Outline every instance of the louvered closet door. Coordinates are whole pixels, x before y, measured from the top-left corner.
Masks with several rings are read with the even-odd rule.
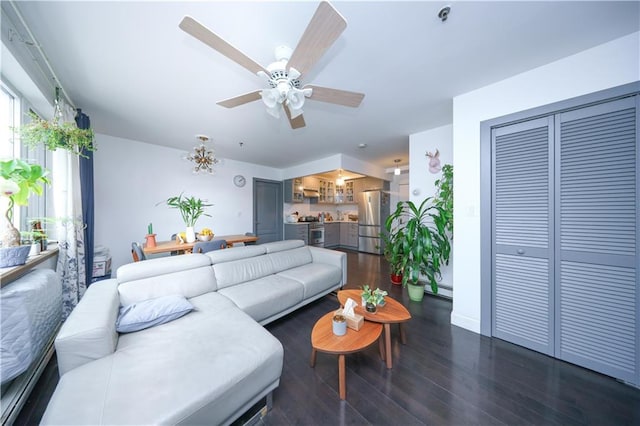
[[[621,100],[556,115],[556,167],[559,172],[556,202],[558,206],[556,265],[556,356],[560,358],[630,382],[637,382],[638,347],[640,347],[638,325],[637,228],[638,211],[637,206],[637,162],[638,154],[636,97]]]
[[[492,130],[493,192],[493,245],[492,332],[494,336],[549,354],[553,354],[553,287],[553,257],[552,232],[553,217],[551,208],[553,180],[551,171],[553,163],[550,141],[553,131],[552,118],[544,118]]]

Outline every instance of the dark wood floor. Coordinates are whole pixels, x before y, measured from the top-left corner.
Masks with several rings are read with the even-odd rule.
[[[273,408],[261,422],[267,425],[337,425],[356,424],[405,425],[420,424],[457,425],[524,424],[547,425],[640,425],[640,391],[610,378],[497,339],[488,338],[450,325],[451,301],[426,295],[422,303],[409,302],[406,290],[388,285],[386,263],[377,256],[349,252],[348,257],[348,289],[367,284],[387,289],[392,297],[402,301],[412,314],[412,320],[407,325],[407,345],[401,345],[395,328],[392,341],[394,367],[389,371],[378,355],[377,344],[367,350],[346,356],[347,378],[347,401],[340,401],[338,395],[337,360],[335,356],[318,353],[315,369],[310,367],[310,333],[315,321],[327,312],[339,307],[335,296],[330,295],[266,327],[283,343],[285,350],[284,368],[279,388],[274,392]],[[37,424],[56,381],[55,362],[50,365],[15,424]]]

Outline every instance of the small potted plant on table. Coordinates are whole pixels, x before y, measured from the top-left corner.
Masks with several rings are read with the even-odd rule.
[[[205,207],[209,207],[213,204],[208,204],[192,196],[190,197],[183,196],[183,193],[179,194],[181,195],[168,198],[165,202],[169,207],[178,209],[186,226],[186,241],[189,243],[194,242],[196,239],[194,228],[196,221],[202,216],[211,216],[205,212]]]
[[[365,303],[365,308],[367,312],[371,313],[375,313],[377,310],[377,306],[384,306],[385,303],[384,298],[388,293],[385,291],[378,288],[374,290],[367,285],[363,285],[361,297]]]

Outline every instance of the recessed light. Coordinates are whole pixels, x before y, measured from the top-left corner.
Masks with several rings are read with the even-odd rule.
[[[361,143],[357,146],[361,149],[366,148],[368,145],[365,143]]]

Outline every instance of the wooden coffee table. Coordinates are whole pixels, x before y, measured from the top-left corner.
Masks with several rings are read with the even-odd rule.
[[[349,297],[359,304],[354,311],[358,314],[363,315],[366,321],[380,323],[384,325],[384,330],[385,358],[387,368],[392,369],[392,363],[391,338],[390,325],[393,323],[398,323],[400,328],[400,336],[402,344],[406,344],[406,337],[403,323],[411,319],[411,315],[403,305],[394,299],[388,296],[385,297],[385,305],[382,307],[378,306],[377,312],[373,314],[366,311],[361,305],[361,290],[342,290],[338,292],[338,299],[342,306]]]
[[[357,331],[347,328],[347,333],[342,336],[337,336],[333,334],[332,319],[335,313],[333,311],[326,314],[317,321],[312,330],[311,337],[312,350],[311,357],[311,366],[315,367],[316,355],[317,351],[338,355],[339,385],[339,393],[341,401],[346,399],[346,383],[345,360],[345,354],[361,351],[374,343],[380,338],[382,329],[381,324],[369,322],[364,322],[363,326]]]

